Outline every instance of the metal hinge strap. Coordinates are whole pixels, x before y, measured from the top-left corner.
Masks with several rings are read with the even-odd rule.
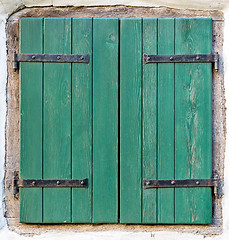
[[[17,54],[15,51],[14,56],[13,67],[15,71],[18,69],[18,63],[21,62],[41,62],[48,63],[46,62],[55,63],[84,63],[88,64],[89,62],[89,54],[82,54],[78,55],[74,54]]]
[[[143,187],[144,189],[157,188],[181,188],[200,187],[214,187],[214,194],[217,195],[217,189],[219,185],[219,178],[212,178],[208,179],[184,179],[158,180],[151,180],[143,179]]]
[[[45,188],[59,188],[64,187],[64,188],[68,187],[73,188],[88,188],[88,178],[80,179],[19,179],[17,175],[15,175],[13,179],[14,194],[18,194],[17,193],[19,190],[19,188],[36,188],[40,187]]]
[[[218,53],[214,54],[198,54],[174,55],[153,55],[143,54],[143,62],[144,64],[155,63],[215,63],[215,68],[218,72],[219,66],[219,57]]]

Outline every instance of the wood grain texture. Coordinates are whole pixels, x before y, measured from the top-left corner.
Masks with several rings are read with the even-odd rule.
[[[142,95],[142,150],[142,179],[157,179],[157,64],[143,64]],[[142,37],[143,45],[143,53],[150,54],[157,54],[158,38],[157,30],[158,28],[158,19],[143,19],[143,33]],[[157,223],[157,189],[148,189],[143,191],[142,202],[142,223]]]
[[[175,122],[176,126],[175,131],[175,159],[176,165],[175,174],[175,178],[179,179],[186,178],[210,178],[212,173],[212,150],[211,146],[212,142],[211,106],[212,78],[212,65],[207,63],[184,64],[175,64],[175,71],[176,83],[175,90],[176,94],[175,99],[175,112],[176,110]],[[211,223],[212,215],[211,188],[192,188],[190,189],[176,189],[175,194],[175,223],[204,224]],[[176,54],[211,54],[212,44],[212,23],[211,19],[176,19],[176,40],[175,44]]]
[[[158,179],[174,179],[174,63],[159,63],[158,66]],[[158,19],[158,55],[165,55],[174,54],[174,19]],[[174,189],[170,188],[171,189],[158,189],[158,223],[174,223]]]
[[[94,18],[93,21],[93,222],[97,223],[99,222],[114,223],[118,221],[118,68],[119,30],[119,24],[117,18]]]
[[[120,22],[120,223],[141,223],[141,219],[142,215],[141,210],[141,193],[142,189],[141,185],[142,181],[141,166],[141,149],[142,121],[141,106],[142,102],[141,100],[142,68],[141,64],[142,60],[142,19],[121,19]]]
[[[20,178],[42,178],[42,96],[42,89],[43,85],[42,83],[43,67],[42,63],[21,63],[20,66]],[[21,18],[20,23],[20,53],[43,53],[43,18]],[[20,222],[37,223],[42,222],[42,189],[40,188],[35,189],[27,188],[21,188],[19,193],[20,205]]]
[[[54,178],[65,179],[71,178],[71,63],[45,63],[44,66],[44,143],[44,176],[43,174],[44,179]],[[44,53],[51,54],[71,54],[71,19],[63,18],[44,18]],[[44,188],[44,207],[43,211],[44,217],[43,221],[51,223],[54,222],[71,222],[71,188],[52,189],[50,188]]]
[[[142,54],[210,54],[212,47],[212,19],[148,19],[86,18],[22,18],[20,24],[20,53],[82,54],[90,53],[90,64],[52,63],[20,63],[20,178],[89,178],[89,189],[53,188],[20,189],[20,221],[31,223],[63,223],[67,222],[82,223],[117,223],[119,214],[121,223],[143,223],[210,224],[212,216],[211,188],[142,189],[142,179],[177,179],[210,178],[212,173],[212,137],[211,115],[212,63],[142,64]],[[120,141],[120,176],[118,158],[118,141]],[[119,114],[119,73],[120,75],[120,119]]]
[[[72,64],[72,178],[74,179],[89,178],[89,189],[79,188],[72,188],[72,222],[77,222],[86,223],[91,222],[92,218],[92,18],[72,18],[72,54],[83,54],[88,53],[90,56],[90,60],[89,64]]]

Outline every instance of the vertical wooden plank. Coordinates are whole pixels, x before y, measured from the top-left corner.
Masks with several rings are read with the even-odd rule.
[[[142,99],[142,138],[142,169],[143,179],[157,179],[157,64],[143,64],[143,68]],[[158,34],[157,35],[158,23],[158,19],[143,19],[143,33],[142,37],[143,41],[143,53],[150,54],[157,54]],[[142,215],[142,223],[157,223],[157,189],[147,189],[143,190]]]
[[[118,66],[119,26],[117,18],[95,18],[93,21],[93,222],[104,222],[109,223],[118,221]]]
[[[44,165],[44,178],[47,179],[55,178],[60,179],[67,179],[71,178],[71,63],[45,63],[44,66]],[[51,54],[71,54],[71,19],[65,18],[46,18],[44,21],[44,53]],[[71,189],[67,188],[53,189],[55,188],[44,188],[44,222],[71,222]]]
[[[82,222],[86,223],[91,222],[92,216],[91,217],[92,206],[92,153],[92,18],[72,18],[72,54],[83,54],[88,53],[90,56],[90,60],[89,64],[72,64],[72,179],[89,178],[89,189],[72,188],[72,222]]]
[[[43,68],[42,63],[21,63],[20,66],[20,178],[42,178],[42,78]],[[20,53],[43,53],[43,18],[21,18],[20,23]],[[34,189],[30,188],[21,188],[19,193],[20,195],[20,222],[35,223],[42,223],[42,189],[38,188]]]
[[[174,64],[170,63],[162,63],[158,65],[158,179],[174,179]],[[174,19],[158,19],[158,55],[165,55],[174,54]],[[166,189],[158,189],[158,223],[174,223],[174,188]]]
[[[175,131],[175,159],[176,163],[175,176],[178,179],[186,178],[190,179],[195,178],[210,178],[212,171],[211,129],[212,129],[211,119],[212,65],[209,63],[193,63],[189,64],[185,63],[175,65],[175,76],[176,80],[175,112],[176,110],[175,122],[176,126]],[[176,24],[175,28],[176,34],[176,40],[175,44],[176,54],[210,54],[212,47],[212,24],[211,19],[176,19]],[[197,223],[201,224],[211,223],[212,213],[211,188],[188,188],[186,189],[176,189],[175,210],[175,223]]]
[[[141,98],[142,70],[142,19],[120,19],[120,25],[120,100],[120,155],[120,223],[141,223],[141,193],[142,189],[141,182],[142,184],[141,163],[141,129],[142,125],[141,122],[142,112],[141,105],[142,103]]]

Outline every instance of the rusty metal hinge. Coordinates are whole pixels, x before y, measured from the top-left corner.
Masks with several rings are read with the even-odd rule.
[[[19,66],[18,63],[21,62],[41,62],[48,63],[46,62],[53,63],[84,63],[88,64],[89,62],[89,54],[82,54],[78,55],[74,54],[17,54],[15,51],[14,54],[13,68],[15,71],[17,70]]]
[[[198,54],[170,55],[153,55],[143,54],[143,62],[144,64],[155,63],[214,63],[215,65],[215,70],[218,71],[219,69],[219,57],[218,53],[214,54]]]
[[[200,187],[213,187],[214,192],[213,190],[215,196],[218,196],[219,179],[217,176],[216,178],[204,179],[183,179],[157,180],[151,180],[143,179],[143,189],[158,188],[181,188]]]
[[[14,175],[13,181],[14,195],[15,195],[19,192],[19,188],[40,188],[38,187],[45,188],[59,188],[64,187],[64,188],[68,187],[73,188],[88,188],[88,178],[80,179],[20,179],[18,176],[18,172],[15,172],[15,177]]]

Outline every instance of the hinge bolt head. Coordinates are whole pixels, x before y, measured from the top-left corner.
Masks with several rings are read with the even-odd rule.
[[[81,55],[80,60],[84,60],[84,56],[82,56]]]
[[[174,60],[174,56],[173,58],[171,55],[170,60]]]
[[[171,184],[174,185],[175,183],[175,181],[171,181]]]
[[[61,184],[60,183],[60,181],[57,181],[57,185]]]
[[[81,183],[82,186],[84,183],[83,179],[80,183]]]
[[[32,59],[35,59],[37,57],[33,56],[32,55]]]
[[[149,181],[145,183],[148,185],[150,185],[152,183]]]
[[[36,181],[33,181],[32,184],[35,185],[36,183]]]
[[[147,60],[150,61],[152,59],[149,57],[147,57]]]
[[[200,60],[200,57],[198,56],[197,55],[196,60]]]
[[[59,56],[57,56],[57,58],[59,61],[61,57]]]
[[[199,185],[201,183],[198,181],[196,181],[196,184]]]

